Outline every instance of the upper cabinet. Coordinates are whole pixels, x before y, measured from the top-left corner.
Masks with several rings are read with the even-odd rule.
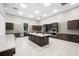
[[[67,25],[69,30],[78,30],[79,28],[79,19],[75,20],[68,21],[68,25]]]
[[[58,32],[58,23],[53,23],[49,24],[45,24],[43,25],[44,29],[44,32],[49,32],[54,30],[54,31]]]
[[[26,23],[24,23],[24,27],[23,25],[24,31],[28,31],[28,24]]]
[[[13,23],[6,23],[6,30],[13,30]]]
[[[32,31],[35,32],[40,32],[42,30],[42,26],[40,25],[33,25],[32,27]]]

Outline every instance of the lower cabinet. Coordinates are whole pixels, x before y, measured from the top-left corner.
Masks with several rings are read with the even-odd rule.
[[[14,48],[0,52],[0,56],[13,56],[14,53],[15,55],[15,48]]]
[[[15,37],[20,37],[20,33],[14,33]]]
[[[30,34],[29,38],[31,41],[42,47],[48,44],[49,44],[49,37],[48,36],[46,37],[42,37],[31,35]]]
[[[63,34],[58,34],[57,37],[59,39],[68,41],[72,42],[79,43],[79,35],[71,34],[67,34],[61,33]]]
[[[28,36],[29,35],[25,32],[24,31],[24,36]]]
[[[40,46],[41,42],[40,43],[41,39],[40,41],[41,38],[40,37],[36,37],[35,41],[37,45],[38,43]]]
[[[79,35],[68,35],[68,40],[72,42],[79,43]]]
[[[41,41],[40,42],[41,46],[43,46],[49,44],[49,37],[43,37]]]

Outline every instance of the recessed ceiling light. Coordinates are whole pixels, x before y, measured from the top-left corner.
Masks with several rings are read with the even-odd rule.
[[[52,4],[50,3],[44,3],[44,6],[50,6]]]
[[[39,13],[39,11],[37,10],[34,11],[35,13]]]
[[[25,4],[21,4],[19,5],[23,8],[26,8],[26,5]]]
[[[19,14],[23,14],[23,12],[19,11],[18,12]]]
[[[58,12],[58,9],[54,9],[53,12]]]
[[[45,17],[48,15],[46,14],[42,15]]]

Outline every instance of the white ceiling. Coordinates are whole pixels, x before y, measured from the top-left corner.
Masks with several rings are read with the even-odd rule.
[[[35,20],[39,20],[43,18],[45,18],[51,16],[52,16],[58,13],[66,10],[74,7],[79,6],[78,2],[77,4],[71,4],[73,5],[69,4],[69,3],[63,6],[59,3],[50,3],[50,6],[48,3],[46,7],[44,3],[24,3],[24,6],[22,7],[21,6],[22,3],[7,3],[3,5],[5,5],[5,7],[6,13],[9,14],[20,16],[24,17]],[[27,8],[22,8],[25,7]]]

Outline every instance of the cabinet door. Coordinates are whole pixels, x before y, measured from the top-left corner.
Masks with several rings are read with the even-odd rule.
[[[41,40],[40,38],[41,41],[40,40],[41,45],[42,46],[47,45],[49,42],[49,38],[47,37],[41,37]]]
[[[39,36],[38,38],[36,35],[36,43],[40,45],[40,41],[41,43],[40,39],[41,40]]]
[[[48,32],[48,25],[46,25],[46,32]]]
[[[11,48],[13,49],[9,49],[5,51],[0,52],[0,56],[13,56],[14,53],[15,55],[15,48]]]
[[[24,31],[28,31],[28,24],[24,23]]]
[[[15,37],[20,37],[20,33],[14,33]]]
[[[72,21],[68,21],[68,29],[75,29],[76,27],[75,28],[76,23]]]
[[[13,30],[13,23],[6,23],[6,30]]]
[[[73,38],[73,42],[79,43],[79,35],[74,35]]]
[[[46,25],[43,25],[43,32],[46,32]]]
[[[73,21],[68,21],[68,29],[79,29],[79,20],[71,20]]]
[[[57,28],[57,23],[53,23],[53,28]]]

